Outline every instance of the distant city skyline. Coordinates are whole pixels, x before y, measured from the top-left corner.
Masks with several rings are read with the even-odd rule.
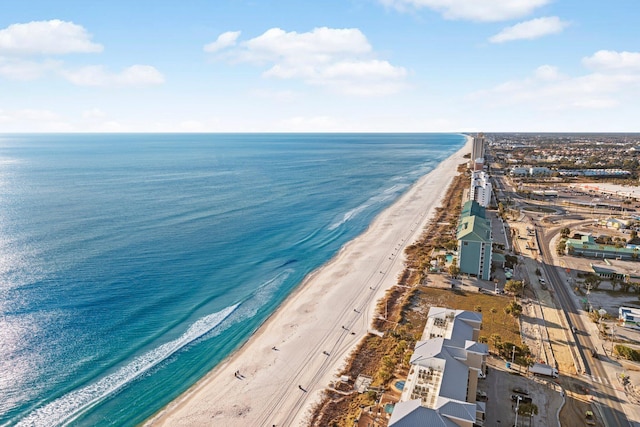
[[[74,0],[5,2],[0,2],[0,133],[9,132],[515,132],[636,132],[640,106],[640,32],[635,21],[640,5],[629,0],[612,2],[549,0],[360,0],[293,1],[195,0],[183,3],[144,1],[79,2]]]

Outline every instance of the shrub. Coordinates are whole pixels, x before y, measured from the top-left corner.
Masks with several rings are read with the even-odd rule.
[[[614,353],[625,359],[638,362],[640,359],[640,353],[636,350],[626,346],[618,344],[614,346]]]

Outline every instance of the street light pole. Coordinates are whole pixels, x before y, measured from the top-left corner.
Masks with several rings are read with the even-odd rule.
[[[611,356],[615,355],[614,354],[615,336],[615,323],[611,328]]]
[[[518,419],[518,412],[520,400],[523,398],[519,395],[518,394],[517,398],[515,410],[515,418],[514,427],[517,427]]]

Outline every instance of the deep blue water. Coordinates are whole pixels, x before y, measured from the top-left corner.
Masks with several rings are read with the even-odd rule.
[[[348,241],[364,231],[373,218],[418,179],[463,145],[464,136],[448,134],[247,134],[177,135],[173,134],[57,135],[0,135],[0,425],[134,425],[146,419],[204,375],[252,334],[308,273],[325,263]]]

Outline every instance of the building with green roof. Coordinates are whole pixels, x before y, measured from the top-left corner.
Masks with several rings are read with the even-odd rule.
[[[481,206],[477,201],[473,200],[469,200],[463,204],[460,216],[461,218],[471,216],[479,216],[482,218],[486,218],[486,211],[485,207]]]
[[[637,248],[617,247],[613,245],[598,244],[592,235],[584,235],[579,239],[567,239],[566,244],[566,250],[569,255],[597,258],[607,258],[629,260],[637,260],[640,251]]]
[[[476,202],[472,200],[465,203],[462,210],[457,232],[459,263],[460,272],[472,275],[484,280],[490,280],[491,276],[492,248],[491,223],[485,217],[485,209]]]

